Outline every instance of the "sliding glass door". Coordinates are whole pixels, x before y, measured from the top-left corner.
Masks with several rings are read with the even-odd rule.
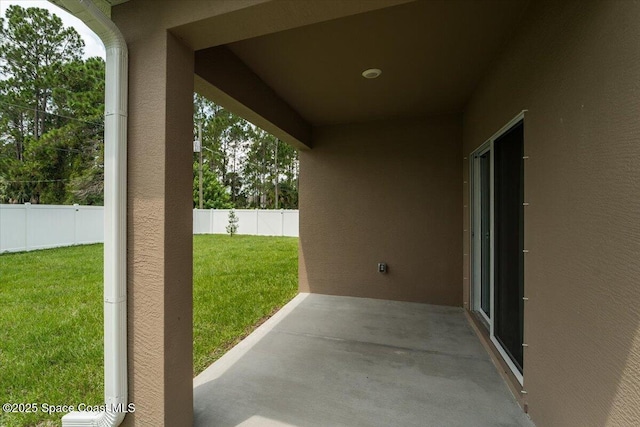
[[[523,199],[524,191],[523,158],[524,127],[522,117],[517,117],[472,155],[472,272],[472,306],[485,322],[490,333],[491,339],[517,378],[522,382],[523,366],[523,346],[524,246],[524,222]]]

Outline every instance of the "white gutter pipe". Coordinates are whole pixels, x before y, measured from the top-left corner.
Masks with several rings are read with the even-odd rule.
[[[105,174],[104,191],[105,220],[104,269],[104,383],[105,401],[104,410],[97,412],[71,412],[62,418],[62,427],[116,427],[122,422],[128,410],[127,379],[127,337],[126,228],[127,123],[128,83],[128,51],[124,37],[110,18],[110,4],[100,0],[102,9],[92,0],[52,0],[57,4],[70,11],[79,18],[100,37],[106,48],[106,58],[104,161]]]

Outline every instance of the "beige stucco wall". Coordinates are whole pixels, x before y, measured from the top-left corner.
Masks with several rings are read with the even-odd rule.
[[[525,330],[524,387],[530,415],[537,426],[640,426],[640,334],[638,328],[640,321],[640,160],[640,3],[628,1],[610,2],[532,2],[523,23],[504,53],[477,90],[464,115],[464,157],[523,109],[528,109],[525,119],[525,172],[525,200],[530,203],[525,212],[525,294],[530,299],[525,305]],[[467,230],[468,216],[466,209],[462,228]],[[469,241],[466,232],[464,253],[468,253]],[[464,278],[469,276],[465,260]],[[462,181],[468,181],[467,167]],[[462,204],[468,204],[467,190]]]
[[[155,22],[139,20],[135,14],[122,15],[114,11],[113,18],[125,36],[129,50],[128,203],[127,233],[128,251],[128,399],[136,405],[136,411],[126,416],[123,426],[191,426],[193,417],[192,365],[192,222],[193,52],[169,32],[154,27]]]
[[[123,426],[191,426],[193,421],[192,362],[192,163],[194,65],[194,50],[284,29],[399,3],[407,0],[360,0],[348,2],[338,0],[304,3],[289,1],[242,0],[190,1],[188,7],[177,1],[134,0],[112,8],[112,18],[125,37],[129,51],[128,205],[127,239],[128,243],[128,401],[136,404],[136,412],[126,416]]]
[[[449,305],[462,305],[461,258],[462,244],[459,226],[462,219],[461,148],[461,122],[459,116],[400,120],[314,128],[313,150],[300,152],[300,241],[299,258],[300,290],[306,292],[424,302]],[[388,274],[377,273],[377,262],[386,262],[390,268]]]
[[[640,200],[640,125],[640,4],[633,2],[535,1],[531,5],[522,24],[469,103],[462,120],[454,116],[314,128],[313,150],[301,152],[300,285],[301,291],[458,305],[468,302],[468,161],[463,158],[523,109],[529,109],[525,121],[525,198],[530,204],[525,215],[525,293],[530,299],[525,308],[525,388],[529,412],[538,426],[640,425],[640,338],[637,332],[640,319]],[[199,16],[220,15],[261,1],[200,2],[186,14],[173,12],[180,2],[136,1],[114,7],[114,19],[124,32],[131,50],[129,180],[129,362],[130,400],[137,404],[137,413],[127,417],[126,425],[191,425],[191,94],[193,87],[193,59],[186,26]],[[376,273],[376,262],[388,262],[388,275]],[[171,26],[182,40],[165,32]]]

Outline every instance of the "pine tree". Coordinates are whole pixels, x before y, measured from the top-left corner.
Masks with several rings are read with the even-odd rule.
[[[25,202],[59,204],[66,203],[103,204],[103,139],[104,61],[99,58],[81,59],[84,45],[78,33],[72,28],[65,28],[60,18],[50,14],[46,9],[11,6],[7,9],[5,18],[0,18],[0,182],[0,202],[21,203]]]
[[[235,235],[239,227],[238,223],[239,219],[236,215],[234,210],[232,209],[229,213],[228,220],[228,224],[226,228],[227,233],[232,237]]]

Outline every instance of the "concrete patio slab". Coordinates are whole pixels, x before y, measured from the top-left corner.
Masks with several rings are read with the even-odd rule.
[[[488,426],[534,426],[516,402],[465,318],[462,309],[422,304],[301,293],[274,316],[194,380],[194,425],[198,427],[257,426]]]

